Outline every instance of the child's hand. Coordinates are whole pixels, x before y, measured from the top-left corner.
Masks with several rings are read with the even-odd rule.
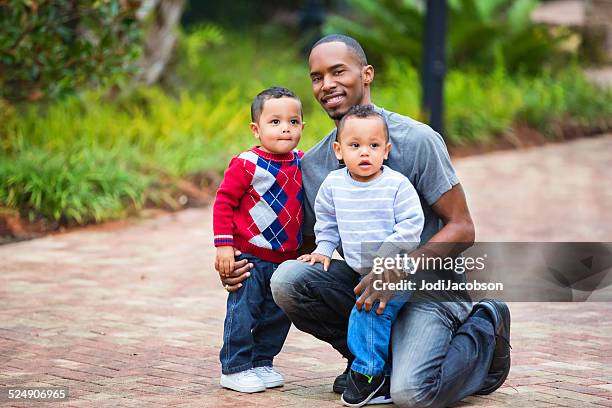
[[[327,271],[331,262],[331,258],[327,256],[321,254],[315,253],[311,253],[313,254],[308,254],[302,255],[299,257],[297,259],[303,262],[310,262],[311,265],[318,262],[318,263],[322,263],[323,265],[324,270]]]
[[[234,257],[234,250],[233,246],[221,246],[217,248],[217,252],[215,260],[215,269],[224,277],[228,277],[231,271],[233,271],[235,258]]]

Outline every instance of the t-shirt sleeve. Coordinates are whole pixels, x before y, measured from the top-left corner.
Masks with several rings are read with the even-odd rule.
[[[316,220],[312,204],[308,200],[307,194],[303,194],[303,203],[304,215],[302,225],[302,234],[305,236],[309,236],[311,237],[315,235],[314,231],[314,227]]]
[[[420,194],[430,206],[436,203],[442,195],[448,191],[455,185],[460,183],[453,167],[445,144],[441,136],[426,125],[420,125],[413,128],[410,133],[408,139],[411,145],[409,148],[414,150],[414,163],[410,177],[415,187]]]

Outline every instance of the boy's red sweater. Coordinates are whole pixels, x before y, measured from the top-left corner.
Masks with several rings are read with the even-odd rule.
[[[213,210],[213,226],[215,247],[231,245],[243,252],[248,253],[270,262],[278,263],[297,257],[297,250],[302,241],[301,231],[302,213],[302,179],[300,162],[304,152],[295,150],[284,154],[274,154],[265,152],[257,146],[233,158],[224,174],[224,178],[217,192]]]

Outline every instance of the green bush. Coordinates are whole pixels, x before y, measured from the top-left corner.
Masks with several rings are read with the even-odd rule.
[[[222,102],[230,90],[238,103],[231,108],[246,112],[245,122],[240,130],[245,147],[252,144],[253,140],[247,130],[250,105],[255,95],[269,86],[284,86],[295,92],[301,99],[306,125],[300,147],[308,148],[313,145],[325,134],[333,128],[333,124],[327,117],[313,97],[306,58],[300,54],[293,38],[271,27],[257,29],[247,32],[225,32],[214,25],[196,27],[182,34],[178,52],[178,60],[175,77],[170,81],[170,93],[177,93],[186,89],[192,94],[205,94],[212,100]]]
[[[523,91],[520,86],[501,69],[489,75],[482,75],[474,72],[466,73],[452,70],[449,74],[445,90],[447,111],[445,117],[447,125],[445,135],[448,142],[452,145],[464,145],[476,143],[490,142],[499,134],[508,131],[512,127],[517,113],[523,102]]]
[[[449,145],[463,145],[490,142],[497,135],[511,128],[523,102],[521,86],[502,70],[498,70],[490,74],[481,74],[476,72],[450,71],[445,86],[445,130],[443,135]],[[377,104],[418,119],[422,117],[420,110],[421,93],[420,82],[417,72],[408,61],[391,60],[381,77],[377,81],[383,82],[373,86],[373,99]]]
[[[48,220],[58,221],[64,224],[98,222],[126,216],[128,208],[139,208],[143,203],[143,193],[148,181],[143,175],[130,169],[119,160],[120,156],[116,151],[98,148],[77,149],[73,152],[50,152],[44,149],[34,148],[23,152],[10,160],[0,160],[0,202],[4,206],[18,209],[31,220],[42,217]]]
[[[30,219],[44,218],[66,224],[96,222],[125,216],[130,211],[151,202],[163,205],[172,204],[165,188],[180,178],[188,178],[208,170],[222,172],[232,156],[256,143],[248,128],[250,103],[257,92],[268,86],[281,85],[293,89],[302,99],[306,125],[299,149],[308,150],[334,127],[312,96],[305,58],[295,54],[289,43],[266,47],[265,37],[232,35],[218,31],[213,37],[222,39],[224,47],[217,46],[218,42],[206,40],[214,30],[207,28],[209,34],[189,33],[184,37],[174,85],[170,94],[158,87],[133,89],[110,97],[105,90],[93,90],[62,98],[47,105],[34,105],[23,111],[0,102],[0,209],[18,210]],[[552,135],[560,120],[586,127],[612,128],[612,92],[600,91],[586,81],[578,69],[571,68],[554,75],[549,73],[538,77],[511,75],[500,68],[490,73],[451,70],[446,85],[446,130],[443,135],[449,145],[488,143],[521,121]],[[373,93],[373,102],[380,106],[418,119],[420,115],[420,84],[417,72],[408,60],[390,59],[384,70],[377,71]]]
[[[101,1],[93,0],[77,1],[67,0],[42,1],[8,0],[0,2],[0,24],[2,31],[0,38],[0,97],[13,102],[53,97],[86,84],[96,84],[114,82],[135,70],[131,63],[138,55],[140,30],[135,18],[138,2],[114,0]]]
[[[522,80],[521,87],[524,91],[524,103],[517,115],[516,120],[524,122],[530,126],[538,129],[549,136],[558,136],[559,126],[564,124],[582,128],[598,128],[603,130],[612,128],[612,88],[601,89],[589,82],[578,68],[574,67],[566,70],[555,76],[548,74],[543,76],[537,80]]]
[[[229,88],[221,99],[212,99],[203,93],[192,94],[185,92],[175,99],[157,88],[135,90],[114,100],[107,100],[103,91],[92,91],[64,98],[47,106],[33,106],[21,115],[15,115],[0,125],[0,206],[19,210],[30,219],[43,218],[69,224],[94,222],[123,217],[129,208],[137,208],[146,202],[176,206],[166,194],[160,194],[159,180],[175,180],[207,170],[223,171],[232,156],[256,143],[248,128],[250,101],[240,97],[237,88]],[[317,121],[306,115],[307,129],[300,148],[307,149],[332,127],[321,112]],[[317,129],[316,122],[323,126]]]
[[[474,72],[450,71],[445,86],[445,128],[444,137],[450,145],[464,145],[472,143],[484,143],[492,140],[496,135],[510,129],[518,111],[522,104],[521,86],[499,69],[491,74],[481,74]],[[391,59],[373,87],[373,99],[375,103],[388,109],[396,111],[420,120],[423,116],[420,110],[421,98],[421,86],[418,74],[409,62],[395,59]]]
[[[417,119],[421,116],[420,108],[421,102],[421,87],[418,73],[407,60],[391,59],[383,72],[377,72],[372,90],[372,98],[375,104]]]
[[[539,0],[448,0],[447,61],[451,68],[490,71],[500,64],[510,72],[523,71],[536,73],[547,67],[557,67],[567,59],[567,52],[563,51],[561,44],[569,35],[569,31],[563,30],[552,31],[530,22],[529,14],[538,4]],[[348,0],[350,17],[353,10],[353,18],[335,15],[328,19],[324,28],[324,33],[344,33],[355,37],[364,47],[372,61],[379,66],[390,59],[399,58],[409,60],[416,67],[422,67],[422,49],[424,38],[423,26],[425,17],[423,2],[415,0],[383,0],[376,2],[368,0]]]

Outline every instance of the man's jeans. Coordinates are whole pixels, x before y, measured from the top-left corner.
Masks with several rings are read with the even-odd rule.
[[[253,367],[272,366],[273,358],[280,352],[289,330],[291,323],[285,314],[274,302],[270,288],[270,280],[278,265],[274,263],[268,262],[247,254],[242,254],[238,259],[246,259],[253,264],[250,277],[242,282],[243,286],[239,290],[228,295],[226,318],[225,317],[223,344],[220,354],[223,374],[231,374],[243,371]]]
[[[409,292],[404,292],[400,295],[395,296],[389,301],[381,315],[376,314],[379,302],[375,302],[369,312],[363,308],[359,311],[354,305],[349,318],[347,340],[348,346],[354,357],[351,369],[364,375],[377,376],[390,373],[389,356],[392,326],[396,319],[399,312],[406,302],[409,296]]]
[[[392,356],[391,395],[395,404],[401,407],[444,407],[475,393],[482,387],[492,360],[495,343],[494,329],[491,321],[473,316],[467,319],[472,304],[466,302],[452,302],[420,301],[407,303],[400,311],[392,328]],[[288,261],[281,264],[271,280],[271,288],[275,301],[285,312],[297,328],[329,343],[346,358],[352,357],[347,345],[347,329],[349,316],[355,302],[353,290],[360,278],[344,261],[332,260],[329,270],[324,272],[320,264],[311,265],[298,261]]]

